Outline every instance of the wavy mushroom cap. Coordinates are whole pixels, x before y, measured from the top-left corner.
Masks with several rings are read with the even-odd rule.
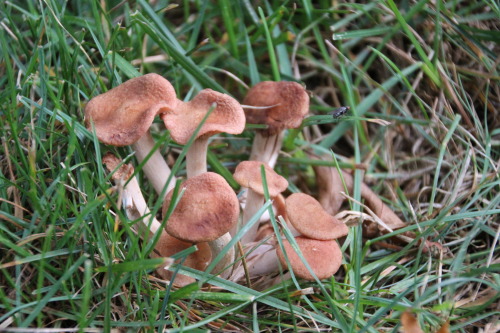
[[[261,175],[261,166],[264,166],[267,184],[270,197],[274,198],[282,192],[288,187],[288,183],[286,179],[277,173],[265,163],[260,161],[244,161],[239,163],[234,172],[234,178],[241,186],[249,188],[258,193],[264,195],[263,181]]]
[[[181,198],[167,222],[166,226],[166,230],[170,235],[187,242],[195,243],[212,241],[220,237],[229,231],[237,222],[239,215],[239,202],[237,197],[233,190],[222,176],[211,172],[207,172],[187,180],[180,186],[184,191]],[[162,209],[164,216],[168,210],[172,199],[173,190],[167,194]]]
[[[285,200],[287,217],[292,225],[303,235],[310,238],[320,240],[330,240],[345,236],[348,232],[348,229],[346,225],[325,211],[319,202],[313,197],[303,193],[294,193]]]
[[[85,107],[85,125],[91,131],[93,123],[98,139],[103,143],[116,146],[123,146],[133,144],[148,131],[156,115],[160,112],[173,108],[177,103],[176,93],[170,82],[159,75],[152,73],[131,79],[108,91],[91,99]]]
[[[264,81],[257,84],[249,90],[243,101],[243,105],[258,106],[272,106],[271,108],[261,109],[246,109],[245,112],[247,122],[257,124],[266,124],[269,126],[267,130],[263,131],[271,135],[276,133],[286,128],[296,128],[300,126],[304,117],[306,116],[309,110],[309,96],[303,86],[295,82],[283,81]]]
[[[321,280],[330,277],[337,272],[341,265],[342,261],[342,254],[340,248],[335,240],[330,240],[326,241],[310,239],[305,237],[296,237],[295,240],[302,253],[304,258],[308,263],[315,275]],[[301,278],[312,281],[314,280],[314,278],[304,264],[298,255],[287,240],[283,240],[283,246],[289,260],[291,268],[296,275]],[[277,254],[282,265],[287,266],[287,262],[282,251],[278,247]]]
[[[240,104],[233,98],[226,94],[220,93],[210,89],[205,89],[198,93],[190,102],[180,102],[175,109],[168,110],[160,116],[169,130],[173,140],[180,144],[186,144],[209,110],[214,104],[215,108],[207,119],[198,133],[197,138],[203,136],[210,136],[219,133],[239,134],[243,132],[245,125],[245,117],[244,112]]]

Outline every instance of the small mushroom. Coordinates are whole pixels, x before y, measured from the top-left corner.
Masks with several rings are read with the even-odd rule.
[[[257,131],[253,142],[250,160],[262,161],[268,164],[273,169],[281,147],[284,134],[283,130],[287,128],[298,128],[309,111],[309,96],[304,88],[299,84],[295,82],[279,81],[280,82],[269,81],[265,81],[257,84],[249,90],[243,101],[244,105],[252,106],[254,108],[245,108],[246,119],[248,123],[261,124],[268,125],[267,129]],[[263,109],[254,107],[268,107]]]
[[[118,184],[127,182],[123,189],[122,198],[123,206],[129,219],[132,220],[136,220],[140,218],[143,224],[141,228],[149,231],[150,235],[155,234],[160,229],[161,225],[154,217],[152,218],[144,217],[150,215],[150,211],[143,196],[138,182],[136,178],[132,176],[134,172],[134,167],[130,164],[120,164],[123,162],[112,153],[108,153],[103,156],[102,160],[109,172],[114,171],[112,178],[114,182]]]
[[[108,91],[91,99],[85,107],[85,120],[86,126],[90,131],[94,126],[97,137],[102,143],[117,146],[124,146],[131,145],[136,154],[137,158],[141,163],[154,148],[155,143],[150,134],[149,129],[156,115],[175,106],[177,102],[176,94],[170,82],[159,75],[153,73],[131,79]],[[159,195],[162,191],[170,175],[170,169],[158,150],[155,150],[142,169]],[[168,184],[167,193],[175,184],[175,179]]]
[[[307,262],[316,276],[320,280],[330,277],[337,272],[341,265],[342,261],[342,253],[340,248],[335,240],[317,240],[304,237],[296,237],[295,240],[304,258]],[[283,246],[289,260],[290,266],[294,273],[299,277],[307,280],[314,281],[314,278],[292,246],[287,240],[283,240]],[[277,248],[277,254],[282,265],[287,266],[288,264],[281,249]]]
[[[204,89],[189,102],[179,102],[176,107],[162,114],[161,117],[169,130],[173,140],[180,144],[186,145],[189,140],[209,110],[214,106],[213,110],[202,126],[186,155],[187,171],[188,178],[194,177],[207,171],[206,158],[209,138],[216,134],[224,132],[230,134],[239,134],[243,132],[245,125],[245,119],[244,112],[239,103],[233,98],[228,95],[214,91],[210,89]]]
[[[325,211],[317,200],[311,196],[303,193],[294,193],[285,199],[287,216],[291,224],[300,234],[309,238],[320,240],[333,240],[347,235],[348,229],[346,225]]]
[[[341,176],[335,167],[331,167],[317,166],[313,168],[318,177],[319,197],[319,201],[326,211],[332,215],[337,213],[344,199],[340,192],[345,192],[344,182],[347,190],[352,193],[354,189],[354,180],[351,174],[343,171]],[[365,201],[367,206],[372,210],[374,214],[382,220],[387,226],[393,230],[408,226],[372,191],[366,183],[361,183],[361,196]]]
[[[271,168],[263,162],[257,161],[244,161],[239,163],[234,172],[234,179],[242,186],[248,188],[247,201],[243,213],[243,226],[253,217],[262,206],[264,201],[264,189],[261,174],[261,166],[264,166],[268,189],[270,198],[273,198],[277,196],[282,192],[286,190],[288,183],[286,179],[278,174]],[[250,242],[254,240],[259,226],[256,222],[242,238],[242,242],[245,243]]]
[[[167,232],[163,231],[152,255],[152,257],[169,257],[192,246],[192,243],[182,241],[168,234]],[[207,243],[197,243],[198,250],[188,255],[182,264],[184,266],[196,269],[200,271],[204,271],[212,259],[212,256],[210,248]],[[195,282],[194,278],[181,274],[177,274],[172,282],[181,287],[189,284]],[[165,269],[163,266],[157,269],[158,275],[164,279],[171,280],[173,276],[173,272]],[[180,263],[179,259],[176,263]]]
[[[193,245],[182,241],[171,236],[163,229],[161,229],[161,224],[154,217],[146,218],[150,213],[140,189],[138,182],[135,178],[130,178],[133,174],[134,170],[131,164],[122,164],[121,160],[111,153],[107,153],[102,160],[108,170],[114,172],[112,176],[113,181],[118,184],[128,181],[123,189],[122,198],[124,208],[129,219],[134,220],[140,219],[142,223],[138,226],[141,231],[146,231],[148,241],[158,232],[160,232],[160,237],[155,248],[151,254],[151,257],[168,257]],[[193,253],[188,255],[182,265],[204,271],[211,259],[211,252],[206,242],[197,244],[198,250]],[[162,264],[157,270],[158,275],[164,279],[172,279],[172,272],[164,269],[172,264],[169,262],[166,266]],[[180,274],[175,277],[175,283],[180,286],[186,285],[195,281],[193,278]]]
[[[229,242],[231,238],[228,232],[237,222],[239,214],[239,204],[237,196],[221,175],[211,172],[207,172],[187,180],[180,187],[184,191],[174,210],[167,221],[166,230],[169,234],[186,242],[193,243],[208,242],[214,259]],[[234,261],[234,249],[230,249],[214,268],[215,273],[219,273]],[[166,195],[162,210],[165,217],[173,198],[173,190]],[[221,276],[225,277],[231,272],[225,271]]]

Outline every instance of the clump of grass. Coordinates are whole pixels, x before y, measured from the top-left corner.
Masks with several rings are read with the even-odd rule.
[[[427,332],[448,320],[452,331],[470,332],[491,327],[498,320],[499,276],[499,122],[498,107],[500,103],[498,56],[499,7],[494,1],[417,3],[374,1],[365,4],[318,2],[283,3],[275,0],[255,7],[249,2],[183,2],[178,6],[168,6],[165,1],[149,2],[84,1],[66,2],[50,0],[23,4],[0,1],[0,329],[44,327],[73,330],[109,329],[150,330],[295,330],[314,331],[327,328],[340,331],[374,332],[399,328],[400,313],[411,307]],[[311,159],[302,152],[307,149],[334,155],[342,165],[363,166],[354,173],[358,186],[362,177],[410,225],[394,233],[367,240],[363,238],[361,226],[354,227],[343,244],[345,262],[341,272],[328,281],[307,283],[292,281],[259,291],[180,266],[178,271],[212,283],[212,290],[195,284],[176,290],[164,285],[152,275],[157,262],[148,259],[155,242],[142,242],[119,207],[117,196],[109,191],[112,185],[101,163],[102,148],[129,160],[130,149],[103,147],[83,126],[83,105],[92,97],[132,77],[153,71],[170,79],[182,99],[205,87],[229,93],[240,101],[249,86],[263,80],[281,79],[302,81],[312,93],[311,115],[323,115],[342,104],[352,107],[347,119],[331,123],[313,125],[288,133],[277,169],[290,180],[290,191],[317,192]],[[247,158],[253,131],[247,130],[243,135],[214,143],[209,156],[210,167],[228,178],[236,163]],[[418,236],[413,243],[396,248],[385,246],[391,235],[413,230]],[[170,142],[158,123],[155,138],[164,142],[163,153],[176,157],[182,150]],[[162,207],[152,187],[140,176],[143,190],[154,214]],[[445,250],[427,256],[422,241],[438,242]],[[389,120],[389,127],[365,120]],[[314,294],[295,292],[312,286]],[[351,195],[360,200],[359,185]]]

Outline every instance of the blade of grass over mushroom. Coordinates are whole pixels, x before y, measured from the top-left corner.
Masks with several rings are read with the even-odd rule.
[[[144,259],[137,261],[120,263],[111,265],[111,267],[100,267],[94,268],[98,272],[107,272],[109,271],[113,273],[120,273],[151,269],[157,268],[160,265],[173,262],[172,258],[155,258],[151,259]]]
[[[222,164],[214,153],[209,150],[207,153],[207,159],[209,164],[214,171],[219,174],[223,176],[224,178],[232,188],[236,190],[240,188],[240,185],[235,181],[233,176],[231,172]]]
[[[250,229],[254,224],[258,223],[260,218],[264,212],[272,206],[272,203],[269,199],[257,212],[248,222],[246,225],[241,228],[231,240],[222,250],[212,261],[205,271],[207,274],[211,272],[218,263],[226,254],[229,249],[233,248],[236,244]]]
[[[171,181],[174,176],[178,171],[187,154],[188,150],[196,139],[196,137],[206,121],[214,109],[213,105],[204,116],[200,122],[201,123],[197,126],[189,140],[183,148],[172,168],[171,173],[167,181],[167,185]],[[163,203],[162,199],[157,201],[157,202],[151,210],[153,216],[155,216],[160,209]],[[168,212],[169,212],[168,217],[172,213],[175,206],[171,206]],[[164,197],[167,188],[165,187],[162,192],[160,197]],[[166,223],[167,220],[164,215],[164,220],[162,224]],[[180,198],[176,199],[180,201]]]

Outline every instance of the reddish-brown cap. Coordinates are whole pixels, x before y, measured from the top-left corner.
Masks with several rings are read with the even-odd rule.
[[[170,235],[187,242],[195,243],[212,241],[220,237],[231,229],[236,223],[239,216],[239,202],[237,196],[223,177],[215,173],[208,172],[186,180],[181,186],[184,192],[173,212],[169,218],[166,225],[166,230]],[[162,208],[164,216],[170,205],[172,198],[173,190],[167,194]]]
[[[303,119],[307,114],[309,110],[309,96],[304,88],[299,84],[295,82],[281,81],[276,82],[272,81],[265,81],[257,84],[249,90],[243,101],[243,105],[258,106],[273,106],[265,109],[251,109],[249,108],[245,110],[246,119],[248,123],[265,124],[269,126],[265,132],[271,135],[276,133],[286,128],[296,128],[300,126]]]
[[[321,280],[330,277],[337,272],[341,265],[342,259],[342,254],[340,248],[335,240],[330,240],[326,241],[310,239],[305,237],[296,237],[295,240],[302,253],[304,258],[308,263],[315,275]],[[312,281],[313,277],[291,245],[286,239],[283,242],[284,249],[290,262],[291,267],[294,273],[299,277]],[[288,266],[281,248],[278,247],[277,252],[278,257],[283,266]]]
[[[294,193],[285,200],[287,216],[291,224],[303,235],[310,238],[321,240],[329,240],[338,238],[347,235],[348,229],[345,224],[335,218],[327,213],[316,199],[304,193]]]
[[[192,246],[193,244],[179,240],[163,231],[151,257],[169,257]],[[188,255],[182,265],[202,271],[204,271],[211,261],[212,255],[210,248],[207,243],[197,243],[198,250]],[[184,286],[193,282],[195,282],[195,279],[178,273],[174,282],[174,283],[180,286]],[[164,279],[170,280],[172,277],[172,272],[161,267],[157,269],[157,273]]]
[[[158,113],[174,107],[177,103],[175,91],[169,81],[159,75],[152,73],[131,79],[108,91],[91,99],[85,107],[85,122],[88,129],[94,124],[97,137],[102,143],[118,146],[123,146],[133,144],[148,131],[155,117]]]
[[[264,191],[261,174],[261,166],[264,166],[267,184],[270,197],[274,198],[288,187],[288,183],[286,179],[278,174],[264,162],[258,161],[244,161],[239,163],[234,172],[234,178],[241,186],[249,188],[258,193],[263,195]]]
[[[240,104],[233,98],[226,94],[220,93],[207,88],[198,93],[190,102],[179,102],[176,108],[161,114],[162,119],[169,130],[173,140],[180,144],[186,144],[209,110],[214,104],[215,108],[207,119],[198,133],[197,137],[208,136],[223,132],[231,134],[239,134],[243,132],[245,125],[245,117],[244,112]]]

